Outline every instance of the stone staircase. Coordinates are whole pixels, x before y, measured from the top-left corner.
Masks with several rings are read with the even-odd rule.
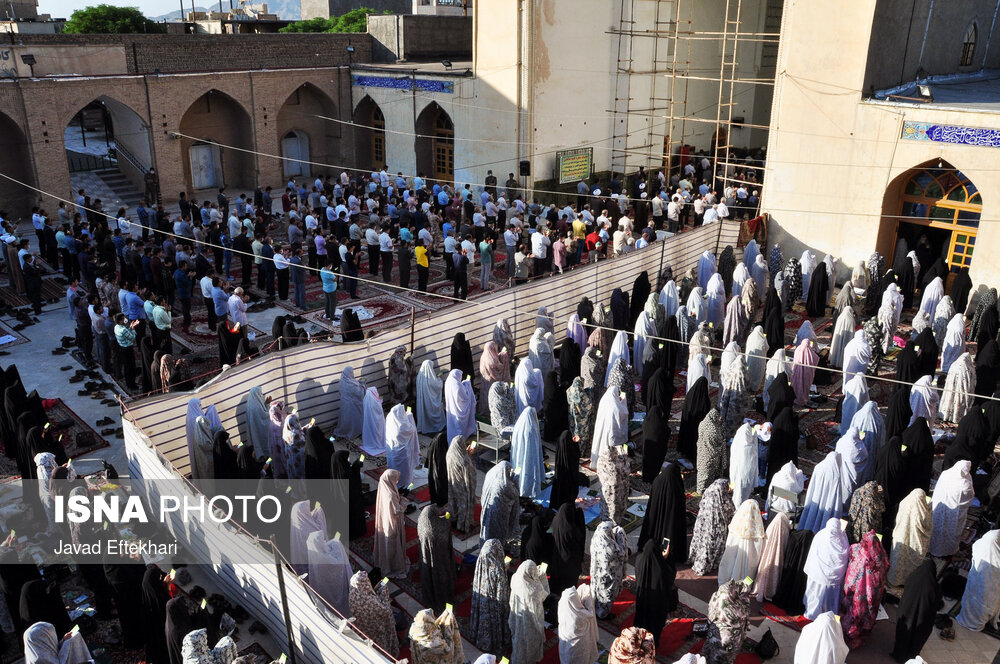
[[[105,199],[103,203],[106,210],[113,214],[117,211],[117,207],[124,206],[133,211],[143,199],[143,193],[126,176],[116,169],[105,169],[93,171],[114,195],[112,199]],[[121,203],[114,203],[115,199]]]

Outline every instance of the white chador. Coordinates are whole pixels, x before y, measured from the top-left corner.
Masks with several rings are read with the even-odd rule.
[[[529,342],[529,357],[534,367],[540,370],[543,376],[547,375],[552,369],[554,363],[553,356],[553,333],[537,327]]]
[[[941,351],[941,370],[947,372],[950,368],[952,364],[960,355],[966,351],[965,344],[965,322],[963,314],[955,314],[948,323],[945,331],[943,343]]]
[[[840,456],[841,466],[841,494],[845,500],[844,508],[846,508],[855,489],[870,479],[873,467],[873,460],[869,458],[867,449],[864,444],[859,431],[850,427],[840,438],[837,443],[835,449]]]
[[[807,299],[812,275],[815,270],[817,263],[815,254],[808,250],[804,250],[800,258],[800,264],[802,276],[802,292],[799,299]]]
[[[736,507],[741,507],[758,483],[758,442],[756,433],[750,424],[744,423],[739,427],[734,436],[730,451],[729,478],[733,493],[733,502]]]
[[[967,460],[960,460],[947,470],[942,471],[932,493],[933,526],[930,545],[930,554],[937,557],[953,556],[958,550],[959,542],[966,525],[968,509],[974,497],[973,483],[971,472],[971,462]]]
[[[534,498],[541,489],[541,485],[545,475],[544,459],[537,415],[535,409],[527,406],[520,414],[513,428],[511,443],[511,463],[514,467],[519,490],[521,497]]]
[[[747,340],[747,388],[754,393],[760,392],[764,383],[766,370],[768,345],[761,326],[757,325],[753,329]]]
[[[590,468],[596,470],[598,460],[603,451],[613,446],[626,444],[628,439],[628,410],[625,396],[619,390],[611,389],[605,392],[598,405],[593,437]]]
[[[662,288],[658,297],[658,301],[664,307],[665,317],[675,316],[679,305],[679,297],[677,287],[674,280],[669,280]]]
[[[355,378],[353,368],[348,365],[342,372],[338,387],[340,398],[340,409],[338,423],[334,430],[334,436],[342,438],[354,439],[361,435],[363,430],[363,400],[365,396],[365,386],[364,382]]]
[[[345,617],[350,613],[349,601],[350,579],[352,575],[351,567],[345,547],[338,538],[325,540],[323,531],[314,531],[307,538],[308,572],[309,586]]]
[[[604,385],[607,387],[612,369],[618,359],[622,359],[626,365],[631,365],[631,358],[628,346],[628,335],[623,331],[619,331],[614,338],[609,355],[606,369]]]
[[[829,359],[831,366],[838,368],[843,368],[843,364],[846,346],[854,336],[856,325],[856,320],[853,308],[849,307],[845,307],[841,312],[837,318],[833,334],[830,348]]]
[[[457,436],[464,440],[475,435],[477,431],[477,426],[475,418],[476,408],[476,400],[473,388],[469,379],[463,379],[461,370],[453,368],[445,382],[445,402],[447,433],[448,439],[452,440]]]
[[[741,581],[748,577],[755,578],[759,565],[765,540],[765,531],[759,507],[755,499],[748,499],[739,506],[729,525],[725,550],[719,565],[718,580],[720,587],[729,581]]]
[[[832,450],[821,462],[816,465],[808,487],[802,513],[797,525],[797,530],[810,530],[817,532],[832,518],[839,519],[843,512],[843,507],[849,498],[849,494],[844,495],[844,485],[842,479],[842,465],[840,453]]]
[[[785,373],[790,382],[791,377],[792,367],[787,358],[783,347],[776,350],[772,356],[767,362],[765,370],[765,375],[762,396],[764,402],[765,408],[769,407],[770,397],[768,393],[768,389],[773,381],[777,378],[780,373]]]
[[[691,390],[695,382],[703,375],[707,380],[710,384],[712,379],[707,355],[700,353],[689,360],[687,375],[687,384],[686,389]]]
[[[961,604],[962,608],[956,620],[959,624],[973,631],[981,631],[988,623],[996,628],[1000,611],[1000,530],[990,530],[972,545],[972,565]]]
[[[362,450],[367,454],[374,456],[380,455],[386,452],[385,437],[385,418],[381,399],[375,387],[366,388],[363,404]]]
[[[933,376],[925,375],[916,381],[911,388],[910,397],[910,406],[912,414],[909,424],[913,424],[919,417],[925,418],[929,427],[933,426],[938,410],[939,393],[932,384]]]
[[[868,468],[874,474],[874,463],[885,441],[885,428],[884,419],[879,411],[877,402],[869,401],[857,411],[850,423],[850,428],[857,430],[868,452]],[[871,479],[870,474],[859,485]]]
[[[844,638],[841,624],[836,609],[822,613],[813,622],[804,626],[796,644],[794,653],[793,664],[845,664],[849,649]]]
[[[721,328],[724,322],[726,293],[724,283],[720,274],[714,273],[710,279],[706,291],[706,296],[708,309],[707,320],[716,328]]]
[[[564,590],[559,600],[557,613],[558,619],[559,655],[561,664],[574,664],[578,662],[595,662],[599,654],[598,640],[600,635],[595,612],[595,602],[589,585],[584,584],[578,587],[571,587]]]
[[[768,511],[782,512],[786,514],[792,514],[797,508],[796,503],[774,494],[774,489],[778,488],[793,494],[798,495],[805,488],[806,475],[794,465],[793,461],[788,461],[772,478],[770,486],[768,487],[767,500],[764,507]]]
[[[396,404],[390,411],[385,420],[385,436],[387,452],[387,467],[399,471],[398,487],[407,487],[412,481],[414,471],[419,462],[419,455],[420,451],[416,426],[412,414],[401,404]]]
[[[634,337],[632,357],[637,359],[637,364],[643,357],[644,352],[649,339],[657,336],[658,332],[655,322],[648,312],[642,311],[637,319],[634,329]]]
[[[439,375],[433,360],[428,359],[422,363],[416,379],[416,411],[418,432],[430,435],[437,433],[445,429],[446,421],[443,398],[443,388],[444,382]]]
[[[210,480],[214,479],[214,458],[213,454],[215,433],[223,428],[221,420],[214,405],[210,405],[203,412],[199,398],[192,398],[188,403],[186,425],[187,443],[193,479]]]
[[[807,578],[807,584],[803,600],[805,605],[804,617],[814,621],[822,612],[839,610],[839,600],[849,559],[850,547],[847,536],[839,518],[830,518],[824,528],[815,535],[810,547],[803,570]]]
[[[518,412],[530,406],[538,411],[542,409],[544,394],[544,377],[539,369],[535,367],[529,358],[519,363],[514,375],[515,391],[515,401]]]
[[[698,284],[702,289],[706,288],[712,275],[716,273],[717,267],[716,257],[710,252],[705,250],[699,259],[698,268]]]
[[[872,351],[866,336],[864,330],[858,330],[854,333],[854,337],[847,344],[844,351],[843,366],[844,380],[847,381],[855,374],[860,373],[866,373],[868,365],[871,359]]]
[[[941,277],[936,277],[924,288],[920,305],[920,312],[925,313],[933,319],[938,305],[944,295],[944,285]]]
[[[976,375],[974,363],[969,353],[965,352],[952,364],[947,374],[944,390],[941,395],[939,409],[941,418],[946,421],[957,423],[962,419],[973,405],[975,396],[976,382]]]
[[[247,429],[255,455],[259,459],[267,458],[270,454],[269,448],[270,442],[270,430],[269,409],[262,388],[258,386],[249,391],[247,406]]]
[[[858,373],[848,380],[844,388],[844,397],[842,405],[841,431],[847,431],[854,416],[869,400],[869,393],[866,376],[864,374]]]

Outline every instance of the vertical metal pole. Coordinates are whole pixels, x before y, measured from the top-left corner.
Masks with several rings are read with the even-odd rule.
[[[410,327],[410,351],[411,357],[415,350],[415,307],[411,306]]]
[[[82,110],[78,113],[78,117],[83,145],[83,147],[87,147],[86,140],[86,136],[83,117],[83,113]]]
[[[289,664],[297,664],[296,659],[295,646],[292,631],[286,591],[282,561],[275,543],[272,538],[271,544],[274,555],[276,570],[279,583],[279,589],[287,638],[288,654],[288,660]]]

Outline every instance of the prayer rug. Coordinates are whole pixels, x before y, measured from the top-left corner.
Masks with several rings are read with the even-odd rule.
[[[6,351],[13,347],[31,342],[30,340],[19,332],[13,329],[5,323],[0,322],[0,351]]]
[[[72,422],[69,426],[55,431],[56,437],[62,436],[61,441],[68,457],[76,458],[98,449],[108,447],[109,443],[62,401],[58,399],[46,399],[42,402],[49,420],[54,427],[64,422]]]
[[[192,303],[191,324],[186,330],[183,326],[183,317],[175,310],[172,320],[171,331],[171,338],[175,343],[175,351],[185,348],[193,352],[209,348],[218,350],[218,332],[209,328],[207,311],[201,303]],[[249,332],[253,334],[255,338],[250,342],[258,348],[270,339],[270,335],[250,325]]]
[[[417,316],[425,310],[420,304],[416,304],[409,300],[389,295],[377,294],[372,297],[360,300],[341,299],[338,303],[338,311],[353,307],[364,307],[372,316],[365,320],[360,320],[362,330],[367,337],[371,333],[409,323],[412,309],[416,309]],[[305,313],[304,317],[309,321],[327,329],[331,329],[335,337],[339,338],[341,334],[340,321],[331,321],[323,317],[325,313],[323,309]]]
[[[64,299],[66,295],[66,288],[65,283],[60,283],[59,279],[65,280],[60,277],[42,278],[41,300],[43,304],[56,302]],[[17,291],[13,286],[7,285],[0,288],[0,301],[13,308],[28,306],[31,304],[26,294]]]

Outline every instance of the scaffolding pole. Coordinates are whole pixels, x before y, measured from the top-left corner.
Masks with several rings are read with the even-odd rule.
[[[694,30],[694,0],[620,0],[618,26],[606,32],[619,38],[613,119],[612,170],[624,175],[644,160],[646,167],[661,165],[668,176],[675,173],[685,159],[700,150],[712,159],[713,186],[718,182],[723,188],[731,180],[729,168],[738,165],[732,158],[734,143],[732,132],[738,97],[758,86],[774,87],[774,78],[767,60],[778,44],[782,5],[775,0],[759,0],[751,12],[747,30],[743,29],[748,16],[741,0],[727,0],[721,29]],[[713,59],[698,66],[693,60],[693,43],[721,42],[721,56],[717,66]],[[741,60],[748,62],[749,54],[741,58],[741,49],[751,49],[753,61],[764,71],[743,70],[748,76],[741,76]],[[768,125],[739,119],[738,128],[748,130],[768,130]],[[707,125],[714,127],[712,142],[706,146],[707,132],[701,128]],[[649,54],[636,52],[634,46],[638,42],[649,48]],[[638,84],[640,77],[649,77],[649,91]],[[747,107],[749,114],[762,105],[754,99]],[[640,119],[648,123],[645,127],[636,126]],[[702,108],[688,108],[695,102]],[[667,82],[660,80],[661,75],[669,77]]]

